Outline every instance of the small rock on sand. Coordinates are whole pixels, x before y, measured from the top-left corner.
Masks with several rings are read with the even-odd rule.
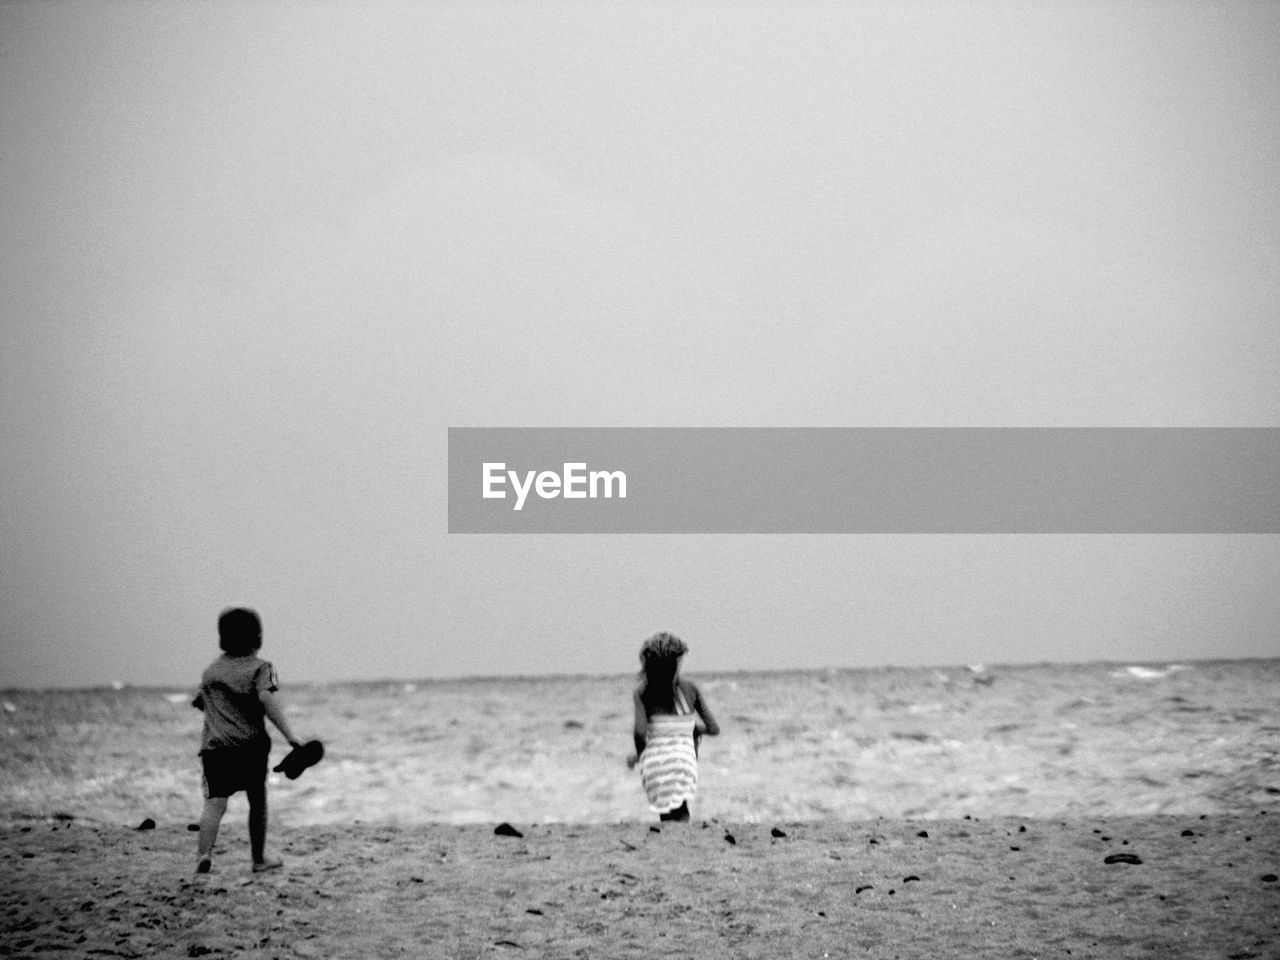
[[[1128,864],[1140,864],[1144,861],[1134,854],[1122,853],[1108,855],[1104,859],[1104,863],[1109,864],[1123,863]]]
[[[502,822],[494,830],[494,835],[520,838],[524,836],[521,832],[506,822]]]

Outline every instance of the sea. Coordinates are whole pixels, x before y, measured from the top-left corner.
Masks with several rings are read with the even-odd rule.
[[[1280,658],[1273,660],[1011,665],[693,674],[723,731],[701,743],[695,818],[738,822],[995,817],[1055,818],[1116,815],[1250,813],[1280,806]],[[295,734],[324,743],[325,758],[294,781],[274,772],[268,780],[272,825],[605,822],[653,821],[636,772],[630,768],[633,675],[403,680],[290,686],[281,691]],[[0,819],[76,818],[126,826],[193,823],[201,809],[200,713],[190,706],[193,689],[116,686],[99,689],[0,691]],[[277,734],[272,763],[288,750]],[[232,812],[243,809],[243,796],[232,799]]]

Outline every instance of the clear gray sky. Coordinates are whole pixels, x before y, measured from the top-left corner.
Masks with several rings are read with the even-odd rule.
[[[216,650],[215,615],[229,603],[259,608],[271,657],[286,680],[630,671],[643,636],[666,627],[690,641],[689,670],[1098,659],[1169,660],[1278,654],[1280,544],[1275,536],[465,537],[445,533],[448,426],[1280,426],[1280,5],[1262,2],[844,3],[53,3],[0,4],[0,685],[189,684]]]

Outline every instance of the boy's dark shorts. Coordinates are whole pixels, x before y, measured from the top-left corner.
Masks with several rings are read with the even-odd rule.
[[[203,770],[204,792],[205,798],[226,798],[237,792],[262,786],[266,782],[270,740],[243,746],[210,748],[200,753]]]

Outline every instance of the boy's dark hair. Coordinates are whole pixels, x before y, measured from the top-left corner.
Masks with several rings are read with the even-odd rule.
[[[253,610],[244,608],[228,608],[222,612],[218,620],[219,647],[231,656],[243,656],[251,654],[260,648],[262,641],[262,630],[260,618]]]

